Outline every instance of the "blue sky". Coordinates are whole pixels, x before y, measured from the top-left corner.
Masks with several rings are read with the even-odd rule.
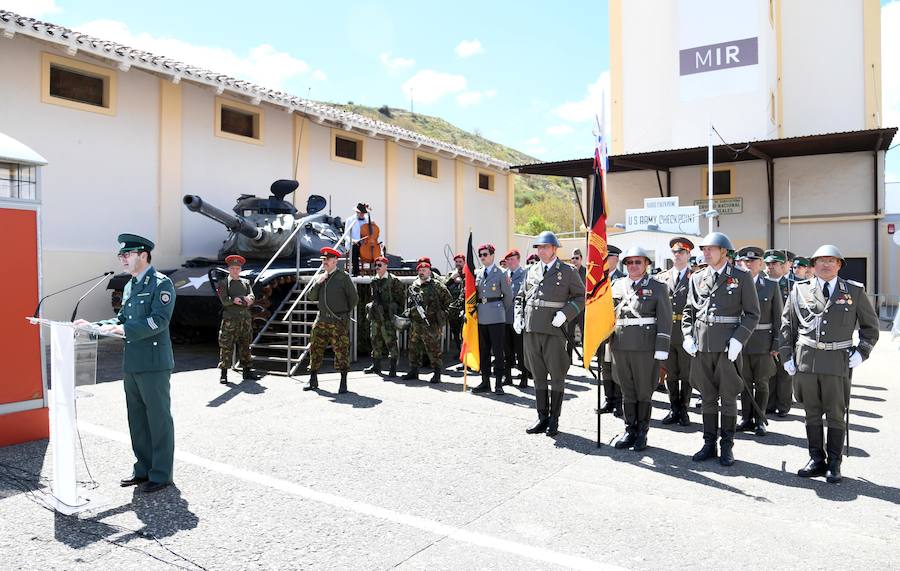
[[[593,143],[591,129],[609,80],[608,3],[604,0],[581,0],[500,2],[460,0],[439,9],[440,4],[405,0],[332,2],[160,1],[145,3],[104,0],[0,0],[2,7],[255,82],[317,100],[409,108],[411,97],[416,112],[439,116],[463,128],[548,161],[590,156]],[[883,126],[900,126],[900,0],[882,0]],[[900,147],[888,152],[886,180],[900,182]]]

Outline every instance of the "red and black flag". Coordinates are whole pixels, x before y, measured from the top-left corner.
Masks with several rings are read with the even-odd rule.
[[[464,313],[465,320],[462,331],[462,337],[460,360],[464,365],[464,370],[471,369],[476,371],[480,370],[480,356],[479,349],[477,309],[477,290],[475,280],[475,266],[472,235],[470,231],[466,255],[466,263],[463,270],[465,282],[464,291],[465,298]]]

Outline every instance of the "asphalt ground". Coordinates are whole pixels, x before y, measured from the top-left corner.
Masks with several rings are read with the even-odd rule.
[[[175,485],[150,496],[117,484],[130,473],[132,463],[117,346],[105,343],[98,366],[99,384],[81,389],[77,407],[86,466],[79,466],[79,480],[109,501],[95,510],[66,517],[43,508],[34,491],[47,485],[53,473],[47,440],[0,448],[0,569],[555,569],[559,568],[708,569],[727,567],[817,569],[827,567],[877,569],[900,568],[900,439],[900,416],[895,415],[900,351],[885,332],[871,359],[855,370],[851,407],[851,455],[843,461],[844,482],[834,485],[795,476],[808,458],[801,409],[796,406],[786,418],[771,417],[769,436],[738,435],[735,447],[736,465],[726,469],[714,461],[695,463],[689,457],[702,445],[697,411],[692,407],[693,426],[670,428],[659,424],[668,407],[668,396],[657,392],[647,451],[617,451],[607,444],[623,431],[622,421],[604,414],[600,449],[597,445],[597,383],[573,366],[568,377],[559,436],[527,435],[523,430],[535,419],[533,390],[507,387],[507,396],[463,394],[461,372],[451,372],[442,384],[384,379],[355,370],[349,375],[350,394],[337,395],[337,373],[320,374],[320,392],[301,392],[302,379],[269,376],[257,382],[219,384],[213,347],[178,347],[178,370],[171,379],[176,438]]]

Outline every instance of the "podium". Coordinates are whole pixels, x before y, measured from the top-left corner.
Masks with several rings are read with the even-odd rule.
[[[77,326],[70,322],[54,321],[28,317],[32,324],[48,327],[51,337],[50,389],[48,393],[50,428],[50,441],[53,460],[52,492],[39,494],[43,502],[60,513],[70,515],[102,505],[107,500],[83,488],[78,488],[76,480],[76,429],[75,386],[95,384],[98,337],[124,337],[117,334],[102,333],[94,324]]]

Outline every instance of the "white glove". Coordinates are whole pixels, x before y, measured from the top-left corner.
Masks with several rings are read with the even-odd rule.
[[[521,334],[524,330],[524,318],[514,318],[513,328],[516,334]]]
[[[552,325],[555,327],[559,327],[563,325],[566,321],[566,315],[561,311],[557,311],[552,321]]]
[[[692,357],[696,355],[698,348],[694,339],[690,336],[686,336],[683,341],[683,348],[688,354],[692,356]]]
[[[728,355],[728,359],[733,362],[737,359],[740,354],[743,344],[739,341],[733,338],[730,338],[727,350]]]
[[[669,354],[668,351],[655,351],[654,355],[654,359],[657,360],[662,361],[667,360]]]
[[[854,350],[849,357],[849,368],[852,369],[859,365],[864,361],[861,355],[858,351]]]
[[[783,363],[783,367],[786,372],[791,376],[795,375],[797,371],[795,363],[793,357],[787,361]]]

